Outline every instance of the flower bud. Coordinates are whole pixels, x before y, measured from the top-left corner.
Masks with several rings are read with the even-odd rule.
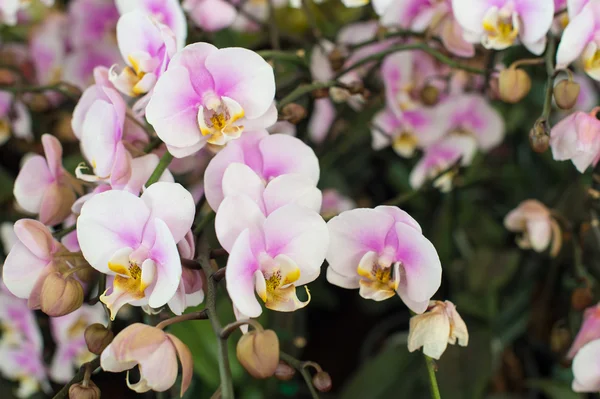
[[[236,351],[237,357],[241,364],[253,377],[261,379],[268,378],[274,374],[279,364],[279,342],[276,333],[272,330],[267,330],[261,331],[253,330],[242,336],[238,342]]]
[[[422,103],[428,106],[432,106],[438,103],[439,99],[439,90],[434,86],[430,85],[426,85],[420,92],[420,96]]]
[[[531,88],[531,80],[528,74],[524,70],[515,68],[509,68],[500,72],[499,79],[499,95],[502,101],[510,103],[516,103],[522,100],[529,92]]]
[[[100,390],[91,380],[87,382],[87,386],[84,386],[84,382],[73,384],[69,389],[69,399],[100,399],[101,395]]]
[[[343,52],[338,48],[335,48],[328,54],[328,58],[332,68],[335,71],[339,71],[343,67],[345,60],[345,56]]]
[[[365,90],[364,85],[361,81],[353,81],[347,85],[347,88],[351,95],[359,94],[363,94],[364,90]]]
[[[577,287],[573,292],[571,298],[571,305],[573,309],[578,311],[582,311],[592,304],[593,298],[593,293],[589,287]]]
[[[51,104],[47,97],[43,94],[37,93],[32,93],[30,96],[26,97],[26,102],[30,109],[35,112],[43,112],[48,110],[51,106]]]
[[[312,91],[312,97],[316,99],[329,98],[330,95],[329,90],[328,88],[322,88]]]
[[[538,120],[534,125],[529,134],[529,139],[531,148],[536,152],[542,153],[548,150],[550,142],[550,139],[546,122],[542,120]]]
[[[580,90],[580,86],[577,82],[566,79],[556,84],[553,90],[554,98],[558,107],[564,110],[570,109],[574,107],[577,101]]]
[[[332,386],[332,381],[330,376],[327,372],[321,371],[317,373],[316,373],[312,380],[313,384],[318,391],[323,392],[327,392],[331,390]]]
[[[103,325],[99,323],[94,324],[90,325],[86,328],[84,335],[88,350],[93,354],[100,355],[105,348],[111,343],[114,337],[114,333]]]
[[[296,372],[296,370],[292,367],[286,363],[282,361],[280,361],[275,371],[275,377],[280,380],[285,381],[292,379]]]
[[[305,107],[295,103],[291,103],[284,106],[282,110],[282,119],[287,121],[293,124],[297,124],[303,119],[305,118],[307,113]]]
[[[46,277],[43,283],[41,291],[40,302],[41,310],[48,315],[54,317],[64,316],[80,308],[83,303],[84,297],[83,289],[80,283],[72,277],[65,278],[60,272],[53,272]]]

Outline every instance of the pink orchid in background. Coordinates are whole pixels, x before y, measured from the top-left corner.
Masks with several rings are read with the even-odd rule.
[[[417,148],[423,149],[429,146],[441,138],[445,133],[444,127],[445,121],[438,116],[434,109],[422,108],[416,110],[406,111],[400,114],[387,108],[377,113],[373,119],[371,128],[372,138],[372,146],[374,150],[380,150],[391,145],[395,152],[402,157],[409,158],[413,156]]]
[[[411,317],[408,341],[408,349],[410,353],[422,347],[425,355],[438,360],[446,349],[448,344],[458,344],[463,347],[468,345],[469,337],[467,327],[463,320],[457,311],[455,305],[449,301],[430,301],[428,309],[425,313]]]
[[[16,25],[18,21],[18,12],[23,9],[29,5],[29,1],[17,0],[3,0],[0,4],[0,23],[8,25]],[[54,0],[40,0],[46,7],[50,7],[54,4]]]
[[[31,125],[31,117],[28,108],[20,101],[16,99],[12,93],[0,90],[0,145],[4,144],[10,137],[12,133],[16,138],[23,139],[30,141],[33,139],[33,135]]]
[[[546,44],[546,34],[550,30],[554,16],[554,2],[549,0],[452,0],[452,7],[455,17],[464,30],[464,38],[471,43],[482,43],[485,48],[501,50],[514,45],[519,40],[528,50],[537,55],[543,54]]]
[[[28,212],[39,215],[39,220],[44,224],[51,226],[61,223],[71,212],[71,207],[76,199],[76,193],[82,194],[82,187],[62,166],[62,147],[59,141],[53,136],[46,134],[42,136],[45,157],[35,155],[29,158],[21,168],[14,184],[14,195],[19,206]]]
[[[10,293],[3,283],[0,286],[0,323],[3,333],[0,339],[0,347],[18,346],[25,342],[31,343],[33,347],[37,348],[40,354],[43,347],[43,341],[41,333],[37,324],[34,312],[28,308],[26,300],[16,297]]]
[[[561,247],[562,241],[562,234],[558,222],[553,218],[550,210],[543,204],[536,200],[531,199],[522,202],[518,207],[507,214],[504,220],[505,227],[510,231],[523,234],[517,240],[517,244],[524,249],[532,249],[538,252],[542,252],[549,248],[552,242],[551,252],[552,256],[556,256]]]
[[[246,132],[239,140],[232,142],[215,156],[206,169],[204,180],[205,193],[207,201],[213,210],[217,210],[225,196],[223,184],[224,176],[229,166],[236,163],[247,165],[262,181],[265,185],[274,178],[287,174],[297,174],[306,177],[316,186],[320,172],[318,160],[313,150],[297,138],[281,134],[268,135],[266,131]]]
[[[459,94],[450,96],[437,107],[436,112],[436,118],[442,120],[445,125],[444,127],[447,133],[458,135],[466,135],[475,139],[480,150],[487,152],[500,144],[504,138],[505,132],[505,124],[502,115],[491,106],[485,97],[478,94]]]
[[[259,55],[249,50],[241,48],[231,48],[219,49],[207,43],[193,43],[176,54],[155,86],[154,93],[146,109],[147,119],[175,157],[184,157],[196,152],[207,144],[223,145],[241,135],[243,131],[267,127],[275,122],[269,112],[272,112],[275,89],[273,68]],[[268,120],[260,118],[269,114]]]
[[[136,306],[147,305],[153,308],[158,308],[169,302],[178,289],[182,275],[181,262],[176,245],[183,239],[190,228],[194,219],[195,207],[191,194],[179,184],[159,182],[152,185],[139,197],[128,192],[111,190],[94,196],[84,204],[77,222],[78,240],[84,257],[96,270],[114,277],[113,284],[99,299],[110,309],[112,320],[124,304],[129,303]]]
[[[569,16],[571,20],[565,29],[558,47],[556,57],[557,69],[565,68],[578,58],[581,58],[584,71],[591,77],[596,80],[600,80],[600,0],[592,0],[583,6],[581,2],[576,5],[582,6],[579,12],[573,11],[573,7],[580,8],[578,7],[569,5]]]
[[[306,302],[301,302],[296,295],[296,287],[304,285],[316,279],[320,273],[320,267],[323,262],[329,241],[327,227],[322,218],[313,210],[294,204],[283,206],[265,217],[258,205],[247,196],[240,195],[226,197],[218,211],[219,216],[218,237],[222,247],[229,252],[226,274],[227,290],[237,311],[248,317],[257,317],[263,312],[256,297],[256,293],[269,309],[288,312],[304,307],[310,302],[310,296]]]
[[[216,31],[226,28],[232,25],[236,19],[238,13],[234,5],[227,1],[223,0],[184,0],[182,4],[183,9],[188,13],[188,15],[195,25],[204,30],[209,32]]]
[[[53,339],[57,346],[50,366],[49,373],[50,378],[55,381],[61,383],[66,383],[72,378],[78,368],[85,363],[94,359],[95,355],[88,350],[84,335],[86,327],[94,323],[107,324],[107,320],[105,312],[101,304],[97,304],[93,306],[84,304],[77,310],[67,315],[60,317],[54,317],[50,318],[50,325]]]
[[[567,354],[567,359],[573,359],[577,354],[581,348],[590,342],[600,339],[600,305],[597,305],[587,308],[584,313],[583,317],[583,321],[579,330]]]
[[[573,392],[596,392],[600,391],[600,368],[598,364],[598,358],[600,358],[600,339],[596,339],[586,344],[578,351],[573,360],[572,367],[574,378],[572,385]]]
[[[68,19],[66,15],[57,12],[53,12],[44,19],[42,23],[33,30],[31,36],[29,44],[30,48],[30,53],[36,73],[37,79],[40,84],[51,84],[60,81],[63,75],[63,67],[67,52],[66,48]]]
[[[451,0],[425,0],[389,1],[386,0],[382,1],[374,1],[375,9],[380,16],[380,23],[384,26],[392,29],[397,28],[406,29],[418,32],[424,32],[428,31],[435,35],[440,37],[444,46],[452,53],[461,57],[471,57],[475,55],[475,50],[473,44],[468,42],[464,39],[463,29],[453,15]]]
[[[176,293],[168,303],[168,305],[172,312],[176,314],[182,314],[186,308],[199,305],[204,300],[204,293],[203,272],[199,270],[193,270],[184,267],[182,270],[182,275],[180,283]],[[181,259],[194,259],[195,251],[195,239],[191,229],[177,245]]]
[[[320,212],[322,216],[326,219],[332,218],[342,212],[350,210],[356,208],[356,203],[350,198],[343,195],[335,189],[324,189],[322,192],[322,204]]]
[[[96,46],[100,43],[105,42],[109,43],[114,41],[114,31],[119,17],[119,13],[113,0],[73,0],[68,4],[69,27],[70,34],[69,39],[74,48],[80,48],[88,46]]]
[[[48,228],[40,222],[29,219],[21,219],[14,224],[14,231],[18,239],[7,255],[2,272],[2,280],[10,292],[19,298],[29,299],[29,308],[35,308],[39,307],[39,296],[43,280],[47,275],[55,270],[55,256],[63,252],[62,245],[53,238]]]
[[[86,46],[78,49],[68,54],[64,61],[63,72],[63,80],[70,83],[83,90],[94,84],[94,70],[99,67],[109,67],[119,61],[119,53],[117,47],[111,43],[101,43],[93,46]]]
[[[319,144],[323,142],[326,138],[336,117],[336,109],[330,98],[322,98],[314,101],[314,107],[310,118],[308,124],[307,130],[310,138],[314,143]]]
[[[118,74],[115,67],[111,68],[110,79],[118,90],[132,98],[150,92],[153,88],[157,80],[166,69],[170,60],[177,50],[176,38],[170,28],[165,25],[155,22],[152,17],[139,10],[136,10],[122,15],[117,25],[117,38],[121,55],[128,65]]]
[[[118,10],[121,15],[135,10],[139,10],[153,17],[154,20],[169,27],[175,35],[179,50],[185,46],[187,35],[187,22],[179,0],[115,0],[116,5]]]
[[[173,335],[169,334],[158,328],[139,323],[135,323],[127,327],[118,334],[113,341],[103,352],[101,356],[101,366],[104,371],[115,372],[121,372],[139,365],[140,379],[137,383],[131,384],[127,376],[127,383],[128,387],[138,393],[142,393],[152,390],[159,392],[164,392],[174,385],[178,374],[178,357],[182,367],[182,379],[180,397],[186,392],[191,382],[193,374],[193,359],[190,351],[186,345]]]
[[[380,206],[374,209],[361,208],[344,212],[327,222],[330,235],[330,243],[327,253],[327,260],[329,264],[327,271],[327,281],[343,288],[354,289],[359,288],[363,298],[381,301],[392,297],[397,293],[406,305],[416,313],[423,313],[427,308],[430,300],[440,286],[442,269],[438,255],[433,245],[422,233],[420,226],[410,215],[396,207]]]
[[[464,166],[470,165],[477,150],[477,144],[474,138],[466,135],[451,135],[432,145],[427,148],[422,158],[415,166],[411,172],[409,179],[412,188],[416,190],[431,179],[433,186],[438,188],[441,192],[448,192],[452,189],[453,179],[456,171],[448,169],[457,164]]]
[[[595,166],[600,158],[600,122],[596,116],[599,108],[595,108],[589,113],[579,111],[575,112],[568,116],[558,123],[551,129],[550,138],[550,145],[552,150],[553,158],[560,161],[571,160],[579,172],[584,173],[589,166]]]

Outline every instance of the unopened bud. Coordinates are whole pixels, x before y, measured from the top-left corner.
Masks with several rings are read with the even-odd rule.
[[[364,90],[364,86],[362,82],[360,81],[354,81],[347,85],[347,89],[352,95],[359,94],[363,94]]]
[[[284,106],[282,110],[282,119],[291,123],[296,124],[300,122],[301,120],[305,118],[307,113],[305,107],[295,103],[291,103]]]
[[[561,326],[554,326],[551,331],[550,336],[550,345],[551,349],[554,353],[561,354],[565,353],[568,350],[572,340],[571,335],[567,327]]]
[[[51,103],[45,95],[40,93],[31,93],[26,97],[26,102],[30,109],[35,112],[42,112],[46,111],[51,107]]]
[[[262,330],[264,331],[253,330],[243,335],[238,342],[236,351],[237,357],[242,365],[253,377],[261,379],[267,378],[273,376],[279,364],[279,341],[276,333],[272,330]]]
[[[296,372],[296,370],[292,367],[286,363],[282,361],[280,361],[275,371],[275,377],[280,380],[285,381],[292,379]]]
[[[94,381],[89,380],[86,385],[84,382],[73,384],[69,389],[69,399],[101,399],[101,392],[99,388],[92,382]]]
[[[578,311],[582,311],[591,305],[593,301],[593,293],[589,287],[577,287],[573,292],[571,298],[571,305],[573,309]]]
[[[522,100],[529,92],[531,88],[531,80],[528,74],[524,70],[516,68],[508,68],[500,72],[499,79],[499,95],[501,100],[510,103],[516,103]]]
[[[330,88],[321,88],[313,91],[312,90],[312,94],[313,98],[318,99],[327,98],[330,96],[329,89]]]
[[[558,107],[564,110],[570,109],[574,107],[577,101],[580,90],[580,85],[576,82],[566,79],[560,81],[553,89],[554,98]]]
[[[428,106],[432,106],[438,103],[439,99],[439,89],[434,86],[430,85],[426,85],[421,91],[420,96],[422,103]]]
[[[100,355],[103,351],[112,341],[114,337],[114,333],[103,325],[99,323],[95,323],[87,327],[84,334],[86,344],[89,351],[94,354]]]
[[[330,63],[333,70],[336,71],[340,70],[343,66],[345,61],[345,56],[343,52],[338,48],[335,48],[329,53],[328,58]]]
[[[529,136],[530,146],[535,152],[542,153],[548,150],[549,146],[550,136],[549,138],[547,123],[542,120],[538,120],[530,131]]]
[[[80,308],[83,303],[84,297],[83,287],[78,281],[71,277],[65,277],[59,272],[53,272],[46,277],[43,284],[41,292],[40,301],[41,310],[48,315],[54,317],[64,316]]]
[[[321,371],[315,374],[312,381],[316,389],[321,392],[327,392],[331,390],[332,386],[332,381],[330,376],[327,372]]]

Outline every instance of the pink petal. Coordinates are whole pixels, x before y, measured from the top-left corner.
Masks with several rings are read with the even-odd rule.
[[[14,232],[19,241],[25,245],[35,256],[41,259],[50,260],[52,255],[57,250],[57,243],[52,236],[48,228],[39,222],[31,219],[21,219],[14,224]]]
[[[267,137],[260,141],[259,147],[263,157],[263,178],[268,180],[284,174],[295,173],[301,174],[306,176],[316,183],[318,182],[320,172],[318,160],[313,150],[307,145],[297,138],[286,135],[279,134],[275,134]]]
[[[234,6],[226,1],[218,0],[202,0],[198,2],[192,2],[188,1],[184,3],[183,8],[188,10],[188,15],[197,26],[206,31],[217,31],[230,26],[234,21],[237,16],[237,12]],[[193,6],[186,8],[186,3],[195,3]]]
[[[48,260],[41,259],[36,256],[21,242],[17,242],[12,248],[8,254],[3,267],[2,280],[11,293],[20,298],[28,298],[39,277],[48,264]]]
[[[56,179],[62,175],[62,147],[59,141],[53,136],[49,134],[43,134],[42,137],[42,143],[44,150],[45,155],[49,170],[54,179]]]
[[[411,227],[417,231],[417,232],[422,234],[422,230],[418,222],[411,216],[406,212],[395,206],[388,206],[382,205],[374,208],[376,211],[385,213],[394,218],[395,223],[401,222]]]
[[[245,230],[239,236],[230,252],[227,264],[226,275],[227,290],[234,305],[240,312],[250,317],[257,317],[262,313],[262,309],[255,295],[254,286],[254,274],[259,270],[259,266],[251,248],[250,235],[250,230]]]
[[[600,364],[597,359],[600,358],[600,340],[595,340],[583,346],[573,360],[572,369],[573,367],[574,380],[571,388],[576,392],[596,392],[600,390]]]
[[[170,334],[167,334],[168,339],[171,341],[175,348],[180,362],[182,367],[182,379],[181,384],[180,397],[182,397],[189,387],[193,376],[193,359],[190,351],[188,347],[178,338]]]
[[[39,213],[40,222],[46,225],[53,226],[63,222],[71,213],[71,208],[76,199],[76,194],[69,186],[52,183],[47,189],[43,197]]]
[[[516,9],[522,22],[522,29],[519,35],[524,44],[529,44],[534,43],[543,39],[550,29],[554,18],[554,1],[522,0],[517,4]],[[544,51],[542,47],[542,50],[538,54]]]
[[[319,99],[314,102],[314,107],[312,115],[309,121],[308,128],[309,135],[312,141],[318,144],[324,141],[336,117],[336,109],[332,102],[327,98]]]
[[[237,239],[244,230],[249,229],[253,234],[253,240],[257,240],[262,233],[256,233],[261,231],[265,218],[258,204],[251,198],[245,195],[234,195],[226,198],[221,204],[218,210],[215,220],[215,229],[218,240],[222,247],[229,252],[231,252]]]
[[[227,167],[223,176],[222,185],[223,195],[226,197],[233,195],[246,195],[252,199],[262,210],[263,208],[263,191],[265,191],[265,184],[257,174],[245,164],[239,163],[233,163]]]
[[[267,215],[284,206],[292,203],[319,212],[321,208],[322,198],[321,192],[308,177],[298,174],[287,174],[275,178],[267,185],[262,196],[264,202],[266,214]]]
[[[163,220],[156,218],[154,221],[154,228],[156,232],[156,239],[149,255],[157,264],[157,268],[156,283],[149,298],[149,306],[153,308],[158,308],[166,304],[175,294],[180,282],[182,273],[181,266],[181,261],[177,250],[176,243],[173,238],[167,225]]]
[[[42,156],[36,155],[28,159],[22,167],[15,181],[13,192],[18,203],[25,211],[33,213],[38,213],[41,207],[41,203],[45,192],[54,180],[45,159]]]
[[[595,27],[595,23],[593,14],[589,12],[582,12],[572,19],[564,31],[559,45],[557,51],[556,58],[557,68],[564,68],[577,59],[583,52],[585,48],[592,38]]]
[[[96,101],[90,108],[83,122],[81,143],[83,152],[93,166],[95,174],[100,177],[106,177],[110,176],[114,161],[117,144],[122,139],[122,125],[120,125],[118,115],[112,104],[102,101]]]

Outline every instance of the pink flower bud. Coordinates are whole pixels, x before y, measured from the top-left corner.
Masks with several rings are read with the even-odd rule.
[[[574,107],[577,102],[580,90],[580,86],[577,82],[570,80],[566,79],[560,81],[553,89],[554,98],[558,107],[564,110],[568,110]]]
[[[312,380],[313,384],[318,391],[323,392],[327,392],[331,390],[332,386],[332,381],[330,376],[328,372],[321,371],[316,374],[315,375]]]
[[[509,103],[516,103],[522,100],[529,92],[531,88],[531,80],[528,74],[524,70],[516,68],[508,68],[500,72],[499,79],[499,95],[502,100]]]
[[[55,317],[63,316],[72,312],[80,308],[83,303],[84,295],[83,288],[78,281],[71,277],[65,277],[59,272],[53,272],[46,277],[43,283],[41,292],[40,301],[41,310],[50,316]]]
[[[260,331],[254,330],[242,336],[238,342],[236,352],[238,360],[251,375],[256,378],[262,379],[270,377],[274,374],[279,364],[279,342],[276,333],[272,330],[268,330]]]
[[[100,399],[101,395],[100,389],[90,380],[90,381],[73,384],[69,389],[69,399]]]

